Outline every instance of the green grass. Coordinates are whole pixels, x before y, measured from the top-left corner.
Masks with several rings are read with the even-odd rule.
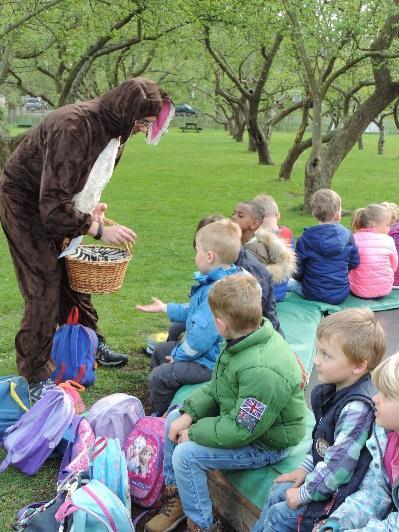
[[[135,304],[149,302],[151,295],[166,300],[185,300],[190,285],[194,262],[192,243],[193,231],[199,219],[205,215],[218,212],[229,216],[237,202],[263,192],[273,195],[279,204],[283,223],[290,226],[298,236],[304,227],[313,223],[311,217],[301,215],[304,166],[307,154],[298,161],[291,182],[281,182],[277,180],[279,164],[286,153],[293,138],[292,134],[278,133],[273,134],[272,153],[276,166],[258,166],[256,154],[248,153],[246,143],[237,144],[222,130],[206,130],[199,134],[182,133],[173,128],[157,147],[149,146],[138,136],[127,145],[123,158],[103,196],[109,207],[109,217],[136,230],[139,236],[134,259],[129,265],[123,289],[116,294],[93,297],[100,316],[100,324],[110,345],[131,354],[129,365],[121,370],[98,370],[96,384],[84,396],[87,406],[103,395],[119,391],[145,396],[146,359],[137,352],[144,346],[146,334],[165,328],[168,324],[165,316],[142,314],[135,310]],[[343,207],[350,210],[374,201],[398,201],[399,190],[398,171],[399,137],[387,137],[384,157],[376,154],[377,137],[365,136],[365,151],[352,150],[334,178],[333,187],[343,198]],[[23,302],[18,290],[4,234],[0,232],[0,375],[15,373],[14,337],[22,315]],[[54,484],[58,462],[48,462],[35,478],[28,478],[11,468],[0,476],[0,532],[7,529],[13,521],[16,510],[31,501],[47,499],[54,494]],[[344,223],[349,225],[349,218],[345,218]]]

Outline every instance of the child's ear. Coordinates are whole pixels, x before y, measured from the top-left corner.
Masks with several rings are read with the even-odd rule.
[[[256,231],[261,225],[263,221],[262,219],[254,219],[250,226],[251,230]]]
[[[358,365],[353,367],[353,373],[356,375],[360,375],[367,372],[368,370],[368,364],[366,360],[365,360]]]
[[[207,253],[207,259],[209,264],[212,264],[215,260],[216,257],[214,252],[210,250],[208,250]]]

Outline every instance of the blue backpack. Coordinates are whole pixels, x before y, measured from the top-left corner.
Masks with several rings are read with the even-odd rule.
[[[31,403],[28,383],[23,377],[13,376],[2,376],[0,380],[0,443],[2,442],[3,436],[6,430],[17,422],[22,415],[31,407]]]
[[[52,373],[51,378],[58,384],[67,380],[72,380],[86,387],[92,385],[95,380],[95,356],[98,345],[98,339],[95,331],[78,323],[79,315],[78,309],[75,305],[72,309],[66,324],[62,326],[56,331],[53,342],[51,357],[57,368]]]

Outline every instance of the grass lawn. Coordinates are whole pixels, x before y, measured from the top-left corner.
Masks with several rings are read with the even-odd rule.
[[[119,391],[145,397],[147,360],[139,351],[144,346],[146,334],[167,328],[166,316],[142,314],[134,310],[135,304],[148,302],[153,295],[166,301],[186,299],[194,266],[192,243],[193,231],[199,219],[205,215],[217,212],[230,215],[236,203],[262,192],[272,194],[279,204],[283,224],[290,226],[298,236],[303,227],[312,223],[311,217],[301,215],[305,155],[297,162],[292,181],[283,183],[277,180],[279,164],[289,148],[294,135],[285,133],[273,134],[272,153],[276,166],[258,166],[256,154],[248,153],[246,144],[237,144],[222,130],[206,130],[199,134],[182,133],[173,128],[157,147],[147,146],[139,136],[131,141],[102,199],[108,203],[108,216],[120,223],[134,228],[139,235],[134,260],[130,263],[123,288],[118,294],[95,296],[94,301],[100,316],[100,324],[110,345],[131,354],[129,365],[121,370],[98,370],[96,383],[85,395],[86,406],[107,394]],[[398,161],[399,151],[399,137],[386,138],[385,156],[377,156],[375,135],[365,136],[365,151],[352,150],[334,179],[333,187],[343,198],[343,207],[350,210],[374,201],[399,201]],[[22,314],[23,302],[18,289],[5,238],[0,229],[0,375],[15,374],[14,339]],[[9,529],[17,509],[32,501],[46,500],[54,494],[55,478],[59,461],[48,462],[34,478],[27,478],[12,467],[0,476],[0,532]],[[350,224],[349,217],[343,223]]]

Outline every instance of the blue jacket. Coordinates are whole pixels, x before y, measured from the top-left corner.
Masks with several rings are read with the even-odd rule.
[[[360,260],[357,248],[353,236],[349,230],[340,224],[321,224],[309,228],[305,228],[303,234],[299,237],[296,245],[297,263],[297,270],[293,277],[302,283],[303,294],[306,299],[316,300],[331,304],[338,304],[344,301],[349,294],[350,289],[348,275],[348,271],[359,265]]]
[[[191,288],[190,299],[188,304],[167,303],[167,313],[170,320],[174,322],[186,322],[186,332],[184,341],[176,346],[173,350],[171,354],[175,361],[194,361],[211,369],[214,367],[221,350],[221,346],[223,339],[219,334],[208,301],[208,294],[214,283],[225,276],[234,274],[240,271],[234,264],[229,269],[217,268],[204,275],[197,271],[194,275],[195,279],[198,283]]]
[[[372,458],[370,467],[358,490],[347,498],[338,509],[334,511],[321,530],[333,529],[334,532],[342,531],[353,532],[391,532],[399,530],[399,481],[395,480],[393,487],[388,480],[383,461],[388,439],[385,429],[375,424],[373,434],[366,444]]]

